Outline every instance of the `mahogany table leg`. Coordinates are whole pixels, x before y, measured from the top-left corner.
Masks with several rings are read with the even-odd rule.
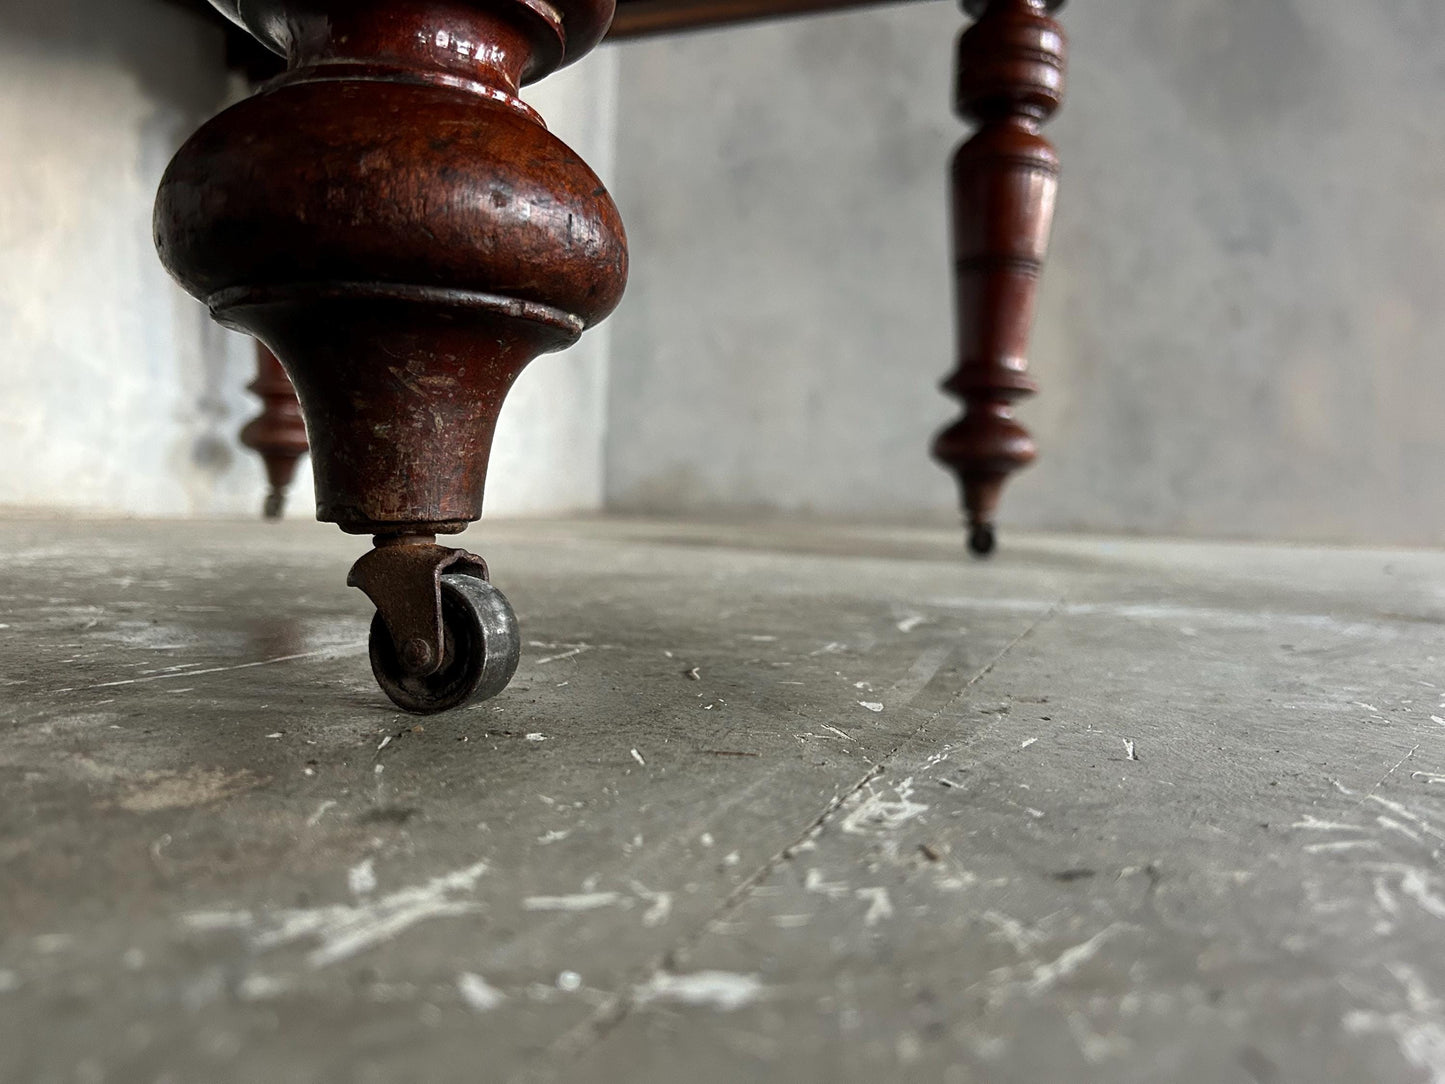
[[[982,556],[995,548],[994,518],[1005,479],[1037,456],[1034,441],[1014,417],[1013,402],[1037,390],[1027,371],[1027,346],[1033,315],[1036,282],[1045,256],[1057,189],[1058,158],[1039,130],[1062,102],[1066,48],[1063,32],[1051,14],[1064,0],[964,0],[965,10],[979,19],[958,38],[956,112],[980,127],[957,151],[952,163],[952,219],[958,334],[958,366],[943,388],[965,404],[965,416],[936,436],[932,454],[958,477],[969,528],[969,549]]]
[[[376,548],[354,565],[350,578],[378,607],[371,634],[372,669],[387,695],[408,711],[438,711],[501,691],[516,668],[520,643],[515,617],[478,556],[436,545],[436,535],[460,532],[481,514],[487,463],[498,412],[514,378],[536,354],[565,347],[617,305],[626,277],[626,243],[617,210],[596,175],[517,96],[518,87],[586,53],[602,38],[613,13],[613,0],[211,0],[289,62],[287,72],[202,127],[177,154],[160,185],[155,219],[157,247],[168,270],[223,323],[261,339],[283,364],[299,396],[309,432],[319,518],[375,539]]]
[[[249,389],[262,400],[263,412],[247,424],[240,433],[240,442],[262,456],[270,487],[263,507],[266,519],[279,519],[283,515],[287,490],[294,477],[298,461],[309,450],[306,429],[294,388],[280,363],[271,351],[258,341],[256,345],[257,374]]]

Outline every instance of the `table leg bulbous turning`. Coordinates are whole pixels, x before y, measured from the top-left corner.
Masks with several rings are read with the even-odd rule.
[[[228,326],[250,333],[272,350],[294,384],[309,432],[319,518],[378,541],[351,577],[377,604],[372,657],[384,690],[409,711],[435,711],[500,690],[516,665],[515,621],[478,557],[435,545],[436,535],[458,532],[481,514],[488,456],[498,413],[513,379],[537,354],[565,347],[617,305],[626,277],[626,239],[615,207],[596,175],[517,96],[518,87],[587,52],[607,30],[612,0],[377,0],[257,0],[212,2],[289,60],[287,72],[208,123],[177,153],[162,182],[155,211],[157,248],[171,274]]]
[[[932,454],[957,476],[969,529],[969,547],[977,555],[989,554],[995,546],[995,516],[1004,483],[1013,472],[1030,464],[1037,455],[1033,440],[1014,415],[1014,403],[1037,389],[1027,372],[1027,351],[1037,279],[1044,261],[1057,188],[1058,158],[1039,130],[1062,102],[1066,45],[1062,30],[1050,14],[1063,0],[966,0],[965,9],[979,19],[958,41],[956,111],[979,128],[955,153],[952,165],[952,228],[958,333],[958,367],[942,386],[966,406],[963,417],[936,436]]]

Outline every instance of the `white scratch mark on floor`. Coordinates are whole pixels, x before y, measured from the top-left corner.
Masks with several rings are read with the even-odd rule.
[[[242,1000],[251,1002],[268,1000],[283,995],[291,989],[291,983],[285,979],[259,974],[251,974],[242,979],[237,985],[236,993]]]
[[[1308,853],[1325,853],[1364,849],[1377,849],[1380,845],[1378,841],[1370,839],[1364,840],[1338,841],[1306,845],[1303,850]]]
[[[641,1006],[658,1001],[670,1001],[729,1012],[738,1010],[764,997],[765,989],[758,975],[709,970],[682,975],[658,972],[646,983],[634,987],[633,996],[636,1005]]]
[[[1025,991],[1034,998],[1050,990],[1060,982],[1070,977],[1095,956],[1107,941],[1125,928],[1122,924],[1112,924],[1087,940],[1064,951],[1053,961],[1038,965],[1034,970],[1032,976],[1025,985]]]
[[[868,901],[869,905],[868,909],[864,916],[864,924],[868,927],[873,927],[882,921],[893,917],[894,911],[887,889],[883,887],[866,887],[855,890],[855,896],[860,899]]]
[[[361,897],[368,896],[376,890],[378,883],[374,867],[374,860],[369,858],[348,870],[348,888],[354,896]]]
[[[482,1013],[499,1007],[506,999],[502,992],[489,984],[483,977],[474,973],[464,972],[457,976],[456,984],[462,1000],[475,1012]]]
[[[670,918],[673,902],[673,893],[665,891],[652,891],[637,882],[632,882],[631,887],[636,895],[652,905],[642,914],[642,922],[645,927],[654,928],[663,924]]]
[[[267,951],[293,942],[313,938],[321,943],[305,957],[308,966],[319,969],[353,956],[389,940],[427,919],[463,915],[481,910],[476,902],[452,898],[457,894],[472,891],[488,866],[482,862],[436,877],[420,885],[405,887],[380,897],[353,905],[338,904],[312,908],[283,910],[257,915],[249,911],[217,912],[195,912],[182,917],[183,924],[195,931],[239,930],[249,933],[252,946],[259,951]]]
[[[1377,824],[1387,830],[1396,832],[1405,836],[1414,842],[1423,843],[1423,837],[1417,832],[1399,821],[1387,816],[1381,815],[1376,817]]]
[[[1376,876],[1373,882],[1375,900],[1381,910],[1390,915],[1396,915],[1400,911],[1398,902],[1390,891],[1384,877]]]
[[[591,649],[593,645],[581,644],[561,653],[544,657],[534,661],[534,665],[540,666],[578,656]]]
[[[1042,936],[1027,927],[1017,920],[995,911],[987,911],[981,917],[993,925],[1004,939],[1008,941],[1020,956],[1031,956],[1035,948],[1042,940]]]
[[[554,896],[534,896],[525,898],[523,902],[524,909],[530,911],[554,911],[577,912],[599,909],[617,904],[623,898],[619,892],[594,892]]]
[[[636,761],[639,766],[646,766],[646,761],[640,752],[636,748],[632,748],[630,751],[631,758]]]
[[[1445,1006],[1433,996],[1418,975],[1406,965],[1396,964],[1387,968],[1405,988],[1407,1004],[1406,1010],[1390,1012],[1358,1010],[1347,1013],[1342,1022],[1345,1030],[1354,1035],[1381,1033],[1392,1036],[1404,1058],[1428,1074],[1428,1084],[1445,1084]]]
[[[884,833],[895,831],[908,822],[927,812],[930,806],[912,800],[913,788],[913,778],[909,777],[898,784],[893,790],[894,797],[890,798],[869,788],[867,795],[840,823],[840,831],[850,834],[861,834]]]
[[[1445,899],[1431,891],[1428,879],[1420,870],[1410,869],[1402,875],[1399,886],[1400,892],[1427,913],[1437,918],[1445,919]]]
[[[804,883],[804,888],[807,892],[822,895],[830,899],[837,899],[847,896],[850,891],[850,886],[845,883],[826,881],[821,871],[816,868],[810,868],[805,876]]]
[[[831,733],[848,741],[855,741],[852,737],[840,729],[827,724],[820,724],[821,728]]]
[[[1424,833],[1433,837],[1438,841],[1445,842],[1445,836],[1431,826],[1429,822],[1409,808],[1402,804],[1372,793],[1369,798],[1373,801],[1416,825]]]
[[[870,711],[877,713],[884,711],[884,705],[879,702],[858,701],[859,705]]]
[[[908,633],[926,623],[928,619],[921,615],[913,614],[897,622],[896,626],[899,632]]]
[[[1291,828],[1301,830],[1339,831],[1364,832],[1366,828],[1342,822],[1328,821],[1306,814],[1302,819],[1292,824]]]
[[[171,673],[166,673],[101,683],[84,687],[58,690],[58,692],[90,691],[100,689],[166,680],[181,677],[188,679],[199,676],[271,665],[310,658],[339,658],[367,647],[365,640],[320,650],[295,654],[225,666]]]

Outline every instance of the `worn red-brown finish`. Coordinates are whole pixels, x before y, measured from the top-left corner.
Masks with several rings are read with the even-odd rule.
[[[518,87],[579,56],[601,39],[613,11],[609,0],[249,0],[214,0],[218,8],[288,60],[288,71],[207,124],[180,150],[164,177],[156,206],[156,240],[166,267],[224,323],[253,334],[275,352],[295,385],[308,424],[320,517],[356,534],[449,533],[479,517],[495,420],[512,380],[537,353],[563,348],[617,305],[626,277],[625,239],[616,208],[595,174],[516,97]]]
[[[1011,473],[1031,463],[1037,454],[1033,440],[1014,415],[1014,402],[1037,389],[1027,372],[1027,352],[1037,280],[1044,261],[1057,190],[1058,158],[1039,130],[1062,102],[1066,45],[1063,31],[1050,14],[1063,0],[972,0],[964,8],[980,18],[958,41],[956,109],[961,117],[979,124],[978,132],[958,149],[952,163],[952,220],[958,324],[958,366],[943,388],[966,404],[964,416],[937,436],[932,454],[957,475],[970,530],[970,548],[981,555],[993,549],[995,516],[1003,484]]]
[[[263,460],[269,484],[269,491],[264,504],[264,515],[270,519],[280,518],[284,510],[287,491],[294,478],[299,459],[308,452],[308,442],[306,428],[294,388],[278,360],[264,345],[256,343],[257,375],[248,388],[263,402],[263,412],[248,423],[240,433],[241,443],[258,453]]]

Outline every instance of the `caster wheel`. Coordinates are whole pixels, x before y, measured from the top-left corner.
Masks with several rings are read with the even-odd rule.
[[[459,573],[442,575],[443,661],[435,673],[417,676],[404,667],[391,635],[378,613],[373,619],[369,638],[370,659],[377,682],[390,699],[403,710],[419,714],[434,714],[460,706],[470,700],[491,698],[506,688],[518,665],[521,643],[516,615],[504,595],[490,583],[477,576]]]

